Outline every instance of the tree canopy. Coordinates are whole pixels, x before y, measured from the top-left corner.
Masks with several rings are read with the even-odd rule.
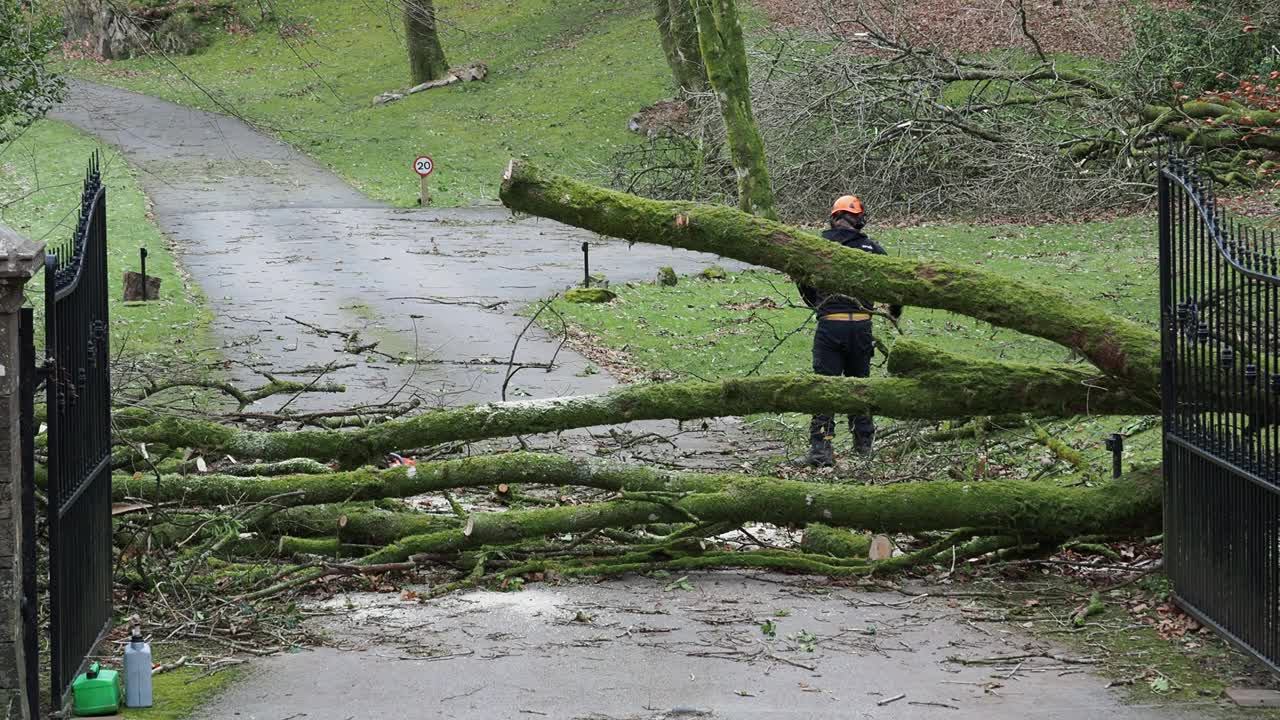
[[[57,44],[60,37],[61,27],[57,17],[42,12],[32,3],[15,0],[0,0],[0,34],[5,40],[0,46],[0,143],[6,142],[16,132],[44,116],[64,95],[65,81],[48,67],[47,57]]]

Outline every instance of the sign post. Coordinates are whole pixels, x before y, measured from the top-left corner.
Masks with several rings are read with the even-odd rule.
[[[413,165],[414,171],[420,176],[420,205],[426,208],[430,203],[430,194],[428,184],[428,178],[432,173],[434,169],[434,164],[432,160],[429,156],[422,155],[416,158]]]

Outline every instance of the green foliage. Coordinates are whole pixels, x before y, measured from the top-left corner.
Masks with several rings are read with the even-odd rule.
[[[788,639],[794,642],[800,650],[811,653],[815,651],[818,640],[817,636],[806,629],[802,629],[797,633],[791,635]]]
[[[65,85],[61,77],[50,71],[46,64],[46,57],[57,44],[61,34],[61,26],[56,16],[39,11],[23,0],[0,0],[0,70],[0,147],[12,139],[15,134],[46,114],[65,94]]]
[[[1144,3],[1133,15],[1134,46],[1125,62],[1118,64],[1140,90],[1156,98],[1177,94],[1171,84],[1181,82],[1194,92],[1223,85],[1218,78],[1220,72],[1231,78],[1226,85],[1234,85],[1234,78],[1268,73],[1280,68],[1280,7],[1271,0],[1195,0],[1185,9],[1169,9]]]

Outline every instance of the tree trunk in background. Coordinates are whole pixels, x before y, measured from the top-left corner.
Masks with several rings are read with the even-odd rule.
[[[115,5],[104,0],[65,0],[61,3],[63,23],[68,40],[86,42],[84,51],[107,60],[126,59],[137,54],[143,54],[151,49],[150,40],[142,29],[124,13],[119,11]]]
[[[764,146],[752,110],[745,45],[734,0],[691,0],[695,12],[699,41],[710,84],[716,93],[725,123],[728,143],[737,178],[740,208],[745,212],[776,220],[773,192],[766,163]]]
[[[676,85],[681,92],[694,93],[704,91],[707,86],[707,76],[699,43],[696,18],[693,11],[692,0],[655,0],[655,13],[664,52]]]
[[[438,38],[434,5],[432,0],[404,0],[404,19],[412,81],[415,85],[439,79],[444,76],[448,69],[448,63]]]

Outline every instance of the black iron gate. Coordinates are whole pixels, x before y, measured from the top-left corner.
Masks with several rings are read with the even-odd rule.
[[[1218,209],[1212,184],[1184,160],[1172,159],[1161,170],[1159,181],[1165,497],[1165,566],[1177,600],[1184,609],[1275,668],[1280,669],[1280,419],[1280,254],[1275,234],[1235,222]]]
[[[54,709],[60,709],[71,684],[89,654],[109,625],[111,614],[112,569],[110,498],[110,456],[111,442],[108,337],[106,227],[106,191],[101,181],[99,159],[95,154],[84,183],[79,220],[74,236],[62,245],[49,248],[45,269],[45,326],[48,445],[48,499],[51,697]]]
[[[19,322],[20,382],[19,388],[22,486],[21,490],[22,520],[20,543],[22,551],[22,580],[21,613],[23,624],[27,715],[34,720],[39,717],[40,672],[39,653],[39,598],[37,576],[38,571],[34,458],[34,400],[37,370],[35,360],[33,311],[29,308],[21,308]]]

